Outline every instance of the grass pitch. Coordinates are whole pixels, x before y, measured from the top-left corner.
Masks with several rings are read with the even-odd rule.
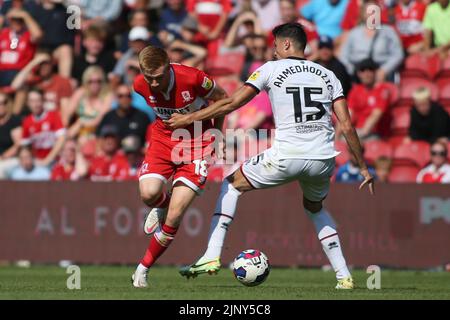
[[[160,299],[197,300],[220,299],[240,300],[251,299],[357,299],[450,299],[450,272],[399,271],[381,270],[381,290],[368,290],[365,285],[369,275],[362,271],[354,271],[353,275],[358,288],[352,291],[338,291],[334,289],[335,284],[334,273],[313,269],[288,269],[274,268],[265,283],[257,287],[245,287],[235,280],[230,269],[223,268],[218,275],[210,276],[205,275],[189,280],[181,277],[176,267],[157,267],[152,269],[149,278],[150,287],[146,289],[133,289],[130,280],[134,267],[104,266],[81,266],[81,290],[68,290],[65,284],[70,275],[66,273],[66,269],[54,266],[33,266],[30,268],[0,267],[0,299]]]

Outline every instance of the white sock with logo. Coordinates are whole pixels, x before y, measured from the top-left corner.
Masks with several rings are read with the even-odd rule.
[[[228,228],[233,220],[236,210],[237,202],[239,197],[242,193],[236,189],[225,179],[222,185],[220,194],[216,204],[215,210],[211,222],[208,240],[208,247],[204,255],[205,258],[210,259],[214,259],[220,257]]]
[[[334,221],[328,212],[323,207],[319,212],[313,213],[305,209],[308,216],[313,222],[320,242],[326,255],[336,274],[336,279],[342,279],[351,276],[346,264],[346,262],[342,252],[341,246]]]

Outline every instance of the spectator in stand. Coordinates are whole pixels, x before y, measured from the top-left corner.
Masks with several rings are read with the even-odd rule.
[[[112,71],[116,63],[116,60],[114,56],[114,52],[105,48],[105,44],[107,36],[107,32],[102,26],[92,25],[83,32],[82,41],[83,48],[80,56],[75,57],[72,73],[72,77],[76,79],[78,84],[80,84],[83,74],[88,67],[96,65],[100,66],[106,74]]]
[[[252,8],[259,20],[261,24],[263,31],[267,34],[271,33],[272,29],[277,25],[281,24],[281,15],[280,11],[279,0],[251,0],[251,4]]]
[[[199,23],[198,28],[199,32],[196,37],[196,42],[202,45],[207,46],[209,54],[213,56],[217,55],[218,51],[218,42],[216,41],[222,34],[228,18],[228,16],[232,8],[231,0],[187,0],[186,5],[188,13],[196,19]]]
[[[40,26],[43,32],[43,36],[39,44],[39,50],[44,50],[52,53],[52,58],[56,60],[58,65],[58,71],[61,76],[65,78],[69,78],[71,74],[73,59],[73,50],[75,31],[67,28],[67,22],[70,18],[70,14],[67,12],[67,8],[63,5],[61,0],[42,0],[38,1],[30,1],[31,7],[28,11]]]
[[[23,137],[21,143],[22,145],[31,146],[31,149],[38,165],[51,167],[56,160],[64,144],[66,131],[61,120],[60,114],[55,111],[46,111],[44,108],[44,103],[43,92],[38,89],[34,88],[29,91],[27,99],[27,104],[31,112],[31,114],[24,119],[22,125]]]
[[[0,179],[6,179],[8,172],[14,167],[18,165],[18,161],[17,156],[20,144],[22,131],[20,118],[12,114],[12,106],[10,97],[4,93],[0,92]]]
[[[431,164],[422,169],[418,174],[417,179],[417,183],[450,183],[450,164],[448,163],[447,156],[448,151],[445,143],[440,142],[436,142],[431,145],[430,151],[431,155]]]
[[[143,9],[138,10],[133,11],[128,15],[130,15],[129,22],[129,27],[126,32],[122,33],[121,38],[120,52],[125,53],[130,49],[129,36],[131,30],[136,27],[142,27],[148,30],[149,22],[148,12]],[[151,32],[149,30],[149,38],[153,36]]]
[[[69,102],[66,110],[63,110],[63,121],[65,125],[69,127],[68,134],[69,138],[79,138],[79,142],[82,146],[88,140],[94,137],[96,129],[103,117],[111,108],[113,96],[107,85],[104,72],[99,66],[91,66],[85,70],[82,80],[82,87],[76,90]],[[74,114],[76,119],[74,122],[72,121]]]
[[[182,23],[187,16],[187,13],[184,2],[183,0],[166,0],[167,7],[163,9],[160,16],[159,27],[159,31],[158,36],[163,43],[170,43],[172,39],[181,39],[181,29]]]
[[[118,18],[122,10],[123,4],[123,0],[97,0],[93,1],[75,0],[68,0],[68,4],[73,4],[78,6],[81,8],[82,18],[82,31],[88,28],[94,24],[104,24],[111,23]]]
[[[13,9],[17,9],[22,10],[29,11],[30,7],[33,3],[32,1],[26,0],[3,0],[5,1],[0,1],[0,29],[6,25],[8,24],[8,22],[5,18],[8,12]]]
[[[350,149],[348,150],[349,156],[349,161],[340,167],[339,168],[336,175],[336,182],[346,183],[363,182],[365,178],[360,174],[360,170],[357,162],[353,154]],[[375,177],[375,172],[374,167],[368,166],[369,173]]]
[[[129,86],[122,84],[117,89],[116,94],[118,101],[118,107],[114,110],[112,110],[105,114],[97,129],[97,134],[100,134],[105,126],[115,126],[118,131],[118,135],[121,140],[130,135],[139,137],[141,146],[145,144],[145,140],[147,128],[150,123],[149,119],[146,114],[134,108],[132,104],[132,99],[131,90]]]
[[[376,159],[374,164],[375,170],[375,175],[377,179],[378,182],[384,183],[388,183],[389,181],[389,176],[392,166],[392,160],[389,158],[385,156],[381,156],[377,159]]]
[[[174,63],[177,63],[196,68],[203,69],[204,61],[208,53],[206,48],[197,45],[182,41],[177,39],[172,42],[167,49],[170,61]]]
[[[244,65],[240,77],[242,81],[246,81],[253,70],[255,70],[264,64],[266,61],[267,44],[266,37],[262,35],[257,35],[256,34],[247,36],[250,40],[250,47],[246,55]]]
[[[393,80],[396,71],[402,62],[404,55],[400,40],[393,28],[387,25],[381,25],[379,29],[371,29],[367,28],[366,23],[367,19],[371,19],[369,15],[371,10],[367,11],[368,6],[376,4],[376,1],[370,0],[363,5],[362,18],[359,25],[350,31],[346,40],[342,45],[340,59],[345,66],[350,75],[355,75],[355,67],[359,62],[369,58],[376,62],[379,66],[376,76],[376,82],[384,82],[386,79]]]
[[[127,165],[127,159],[123,152],[119,148],[119,138],[117,129],[113,126],[105,126],[100,133],[100,151],[91,161],[89,168],[88,175],[91,181],[113,181],[113,175],[117,173],[117,168],[121,168]]]
[[[357,67],[357,75],[361,83],[353,85],[348,97],[348,105],[354,125],[359,137],[362,141],[377,139],[388,135],[389,125],[386,121],[386,117],[390,102],[390,92],[385,83],[376,83],[377,64],[370,59],[366,59],[359,63]],[[339,138],[342,133],[338,125],[336,135]]]
[[[296,0],[280,0],[280,10],[282,23],[288,23],[297,22],[302,25],[307,36],[307,45],[305,49],[305,56],[310,60],[314,60],[318,58],[318,48],[319,36],[317,32],[316,26],[311,22],[301,17],[300,16],[298,11],[296,8]],[[269,33],[269,38],[273,39],[273,35]],[[268,42],[271,43],[272,41]]]
[[[122,56],[116,64],[112,73],[113,74],[108,77],[116,83],[124,82],[131,85],[132,83],[128,77],[127,68],[132,67],[139,68],[138,59],[137,59],[139,52],[145,48],[150,42],[151,35],[147,28],[140,26],[132,28],[128,36],[129,42],[129,47],[128,51],[124,54]]]
[[[61,156],[59,161],[53,168],[51,172],[51,181],[75,181],[79,180],[87,174],[88,166],[81,153],[77,149],[77,145],[76,141],[71,139],[66,141],[63,148],[61,152]]]
[[[426,4],[425,4],[419,0],[400,0],[395,8],[395,23],[396,29],[399,34],[403,47],[408,54],[411,54],[423,51],[425,47],[424,36],[424,30],[422,24],[426,8]]]
[[[265,129],[269,130],[274,128],[273,117],[272,110],[269,97],[267,93],[263,92],[259,94],[249,102],[241,108],[231,113],[227,118],[227,128],[232,129],[242,129],[246,130],[251,129],[255,129],[258,133],[258,129]]]
[[[125,162],[120,162],[121,166],[115,166],[112,168],[113,172],[112,175],[114,181],[138,180],[138,174],[140,166],[144,158],[141,148],[142,145],[138,136],[131,135],[124,138],[121,143],[122,150],[125,154],[127,161]]]
[[[37,44],[43,36],[42,30],[30,14],[23,10],[15,9],[11,9],[7,14],[9,26],[0,30],[0,87],[9,87],[14,78],[19,72],[23,68],[32,60],[35,53]]]
[[[431,94],[428,88],[420,87],[413,94],[414,103],[410,112],[411,118],[409,130],[409,136],[405,138],[405,142],[409,142],[412,140],[423,140],[432,143],[433,141],[440,140],[446,143],[450,138],[450,115],[445,111],[441,105],[435,102],[431,101]]]
[[[326,35],[334,39],[342,33],[341,23],[348,4],[348,0],[314,0],[316,1],[311,1],[301,8],[301,12],[302,16],[312,22],[316,25],[320,36]]]
[[[59,74],[56,73],[54,63],[50,55],[46,53],[38,53],[30,63],[23,69],[19,73],[15,78],[11,85],[14,90],[21,90],[27,87],[36,87],[44,92],[44,106],[45,110],[50,111],[54,110],[61,111],[61,106],[67,104],[73,92],[72,86],[69,79],[63,77]]]
[[[319,48],[318,54],[318,58],[315,62],[334,72],[336,76],[340,81],[342,85],[343,89],[344,96],[348,97],[347,96],[351,88],[352,84],[352,80],[345,67],[334,55],[333,51],[334,47],[333,39],[327,36],[321,36],[319,42],[318,48]]]
[[[446,57],[450,47],[450,0],[438,0],[427,5],[423,22],[423,26],[425,29],[425,49],[431,53],[435,52],[439,52],[442,57]]]
[[[28,147],[21,147],[19,151],[19,165],[11,171],[9,178],[15,181],[46,181],[50,179],[50,171],[47,166],[42,166],[38,165],[34,159],[33,154]]]

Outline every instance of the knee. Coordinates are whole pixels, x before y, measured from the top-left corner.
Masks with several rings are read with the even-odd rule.
[[[161,191],[160,189],[150,185],[142,185],[140,188],[140,196],[143,202],[148,205],[150,206],[156,202],[160,196],[161,195]]]
[[[305,209],[314,214],[319,212],[322,208],[322,201],[311,201],[307,199],[304,196],[303,200],[303,204]]]

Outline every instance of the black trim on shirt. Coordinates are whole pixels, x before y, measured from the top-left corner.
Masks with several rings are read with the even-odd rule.
[[[254,85],[248,82],[246,82],[243,84],[251,87],[257,92],[258,95],[260,92],[260,90]]]
[[[307,61],[307,59],[293,56],[290,56],[286,58],[288,59],[292,59],[296,60]]]

